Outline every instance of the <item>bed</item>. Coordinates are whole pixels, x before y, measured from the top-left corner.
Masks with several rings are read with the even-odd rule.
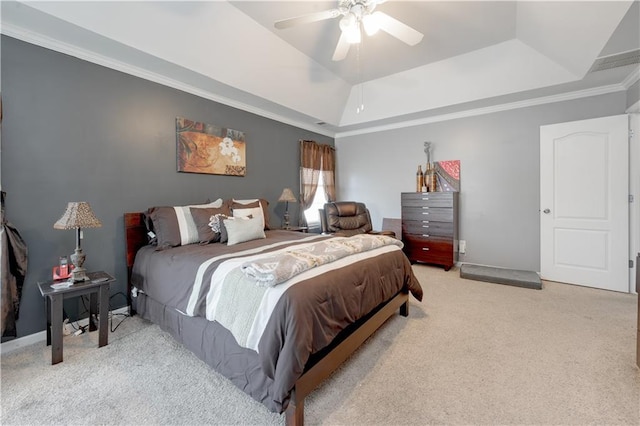
[[[376,247],[361,249],[362,242],[344,238],[280,230],[264,229],[264,237],[237,243],[186,244],[159,250],[157,245],[148,244],[148,211],[124,214],[128,275],[128,292],[131,311],[158,325],[210,366],[271,411],[285,414],[286,423],[302,425],[304,421],[304,398],[343,362],[396,311],[407,317],[409,293],[421,301],[423,291],[398,243],[389,243],[390,237],[378,236],[376,241],[361,240]],[[330,254],[330,260],[301,268],[299,260],[305,261],[309,252],[321,249]],[[299,262],[293,268],[281,269],[285,257]],[[357,251],[335,257],[335,253],[345,249]],[[272,269],[264,270],[278,264],[278,274]]]

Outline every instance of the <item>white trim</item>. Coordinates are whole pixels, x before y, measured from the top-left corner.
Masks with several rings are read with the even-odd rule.
[[[589,97],[622,91],[626,90],[622,84],[615,84],[577,91],[554,95],[547,96],[520,101],[501,104],[488,107],[478,108],[453,113],[445,114],[397,123],[344,132],[337,132],[335,138],[352,136],[415,126],[432,123],[493,113],[522,108]]]
[[[629,88],[632,85],[639,80],[640,80],[640,66],[639,66],[624,79],[621,83],[621,84],[625,89],[625,90]]]
[[[439,122],[546,104],[611,93],[626,90],[640,78],[640,66],[624,79],[622,83],[520,101],[473,109],[453,113],[436,115],[420,119],[403,121],[386,125],[374,126],[352,131],[335,132],[328,129],[291,119],[278,114],[209,92],[179,81],[105,56],[46,36],[9,23],[3,23],[0,27],[0,33],[16,38],[20,40],[119,71],[210,100],[289,125],[321,134],[328,137],[337,138],[366,134]]]
[[[26,346],[41,342],[46,340],[46,331],[47,330],[32,334],[19,338],[1,343],[0,346],[0,354],[4,355],[5,354],[12,352]]]
[[[629,136],[629,194],[633,196],[634,201],[629,203],[629,259],[633,261],[634,265],[629,270],[629,293],[633,294],[636,293],[636,269],[640,266],[636,264],[636,253],[640,252],[640,160],[640,126],[640,100],[634,104],[637,112],[629,113],[629,129],[633,132],[633,136]]]
[[[42,331],[12,340],[7,341],[0,344],[0,354],[6,354],[27,346],[37,343],[46,341],[46,330]],[[129,313],[129,306],[123,307],[109,312],[112,314],[116,314]],[[87,317],[77,322],[81,326],[86,326],[89,321]]]

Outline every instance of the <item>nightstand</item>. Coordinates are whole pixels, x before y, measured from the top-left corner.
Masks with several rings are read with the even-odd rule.
[[[93,321],[97,310],[99,314],[99,348],[108,344],[108,327],[109,293],[110,283],[116,281],[112,276],[102,271],[87,273],[91,281],[78,282],[68,285],[65,280],[39,282],[38,287],[45,300],[45,310],[47,321],[47,346],[52,345],[52,365],[63,361],[63,300],[88,294],[90,295],[89,331],[94,331],[98,328]]]

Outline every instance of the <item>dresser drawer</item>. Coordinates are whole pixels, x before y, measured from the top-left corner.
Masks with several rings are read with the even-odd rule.
[[[452,222],[454,217],[453,208],[444,208],[424,206],[420,207],[405,207],[403,204],[401,214],[403,220],[411,220],[424,221],[422,220],[435,221]]]
[[[402,207],[420,207],[424,206],[433,207],[445,207],[452,208],[454,203],[453,200],[453,194],[445,192],[437,193],[439,192],[429,192],[419,193],[402,193],[401,195]]]
[[[410,236],[403,237],[404,246],[404,250],[408,258],[416,261],[441,264],[451,266],[455,263],[453,247],[453,240],[444,238],[433,237],[425,238],[421,238]]]
[[[411,234],[423,237],[436,236],[450,237],[452,238],[454,234],[454,227],[452,222],[443,222],[424,220],[419,221],[415,220],[406,220],[402,222],[402,234],[407,235]]]

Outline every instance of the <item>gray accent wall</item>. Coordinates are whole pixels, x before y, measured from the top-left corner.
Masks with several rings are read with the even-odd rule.
[[[2,92],[3,106],[1,183],[6,194],[6,218],[19,229],[29,248],[29,268],[24,287],[17,327],[19,338],[45,329],[44,303],[36,284],[51,277],[51,269],[62,255],[69,255],[75,247],[75,232],[52,229],[54,222],[61,217],[68,201],[88,201],[103,224],[101,228],[84,230],[83,248],[87,258],[85,266],[90,270],[106,270],[118,279],[112,287],[111,309],[125,306],[126,275],[123,213],[144,210],[153,205],[183,205],[221,198],[265,198],[270,202],[271,224],[280,227],[284,206],[276,202],[284,187],[299,191],[299,139],[310,139],[333,146],[333,139],[224,105],[2,35]],[[246,135],[247,175],[242,177],[180,173],[176,171],[176,147],[175,120],[178,116],[243,131]],[[297,223],[298,204],[290,204],[292,223]],[[65,302],[65,309],[72,311],[74,307]]]
[[[621,91],[605,95],[511,110],[476,116],[354,136],[336,138],[338,195],[340,199],[352,199],[365,202],[370,210],[374,227],[380,229],[383,218],[401,218],[400,192],[414,192],[416,171],[420,163],[424,171],[426,160],[423,143],[428,141],[432,142],[434,161],[449,160],[461,160],[461,182],[459,228],[459,238],[466,241],[466,255],[459,256],[461,262],[535,271],[540,271],[539,184],[540,180],[539,127],[543,125],[614,115],[624,114],[626,107],[626,93]]]

